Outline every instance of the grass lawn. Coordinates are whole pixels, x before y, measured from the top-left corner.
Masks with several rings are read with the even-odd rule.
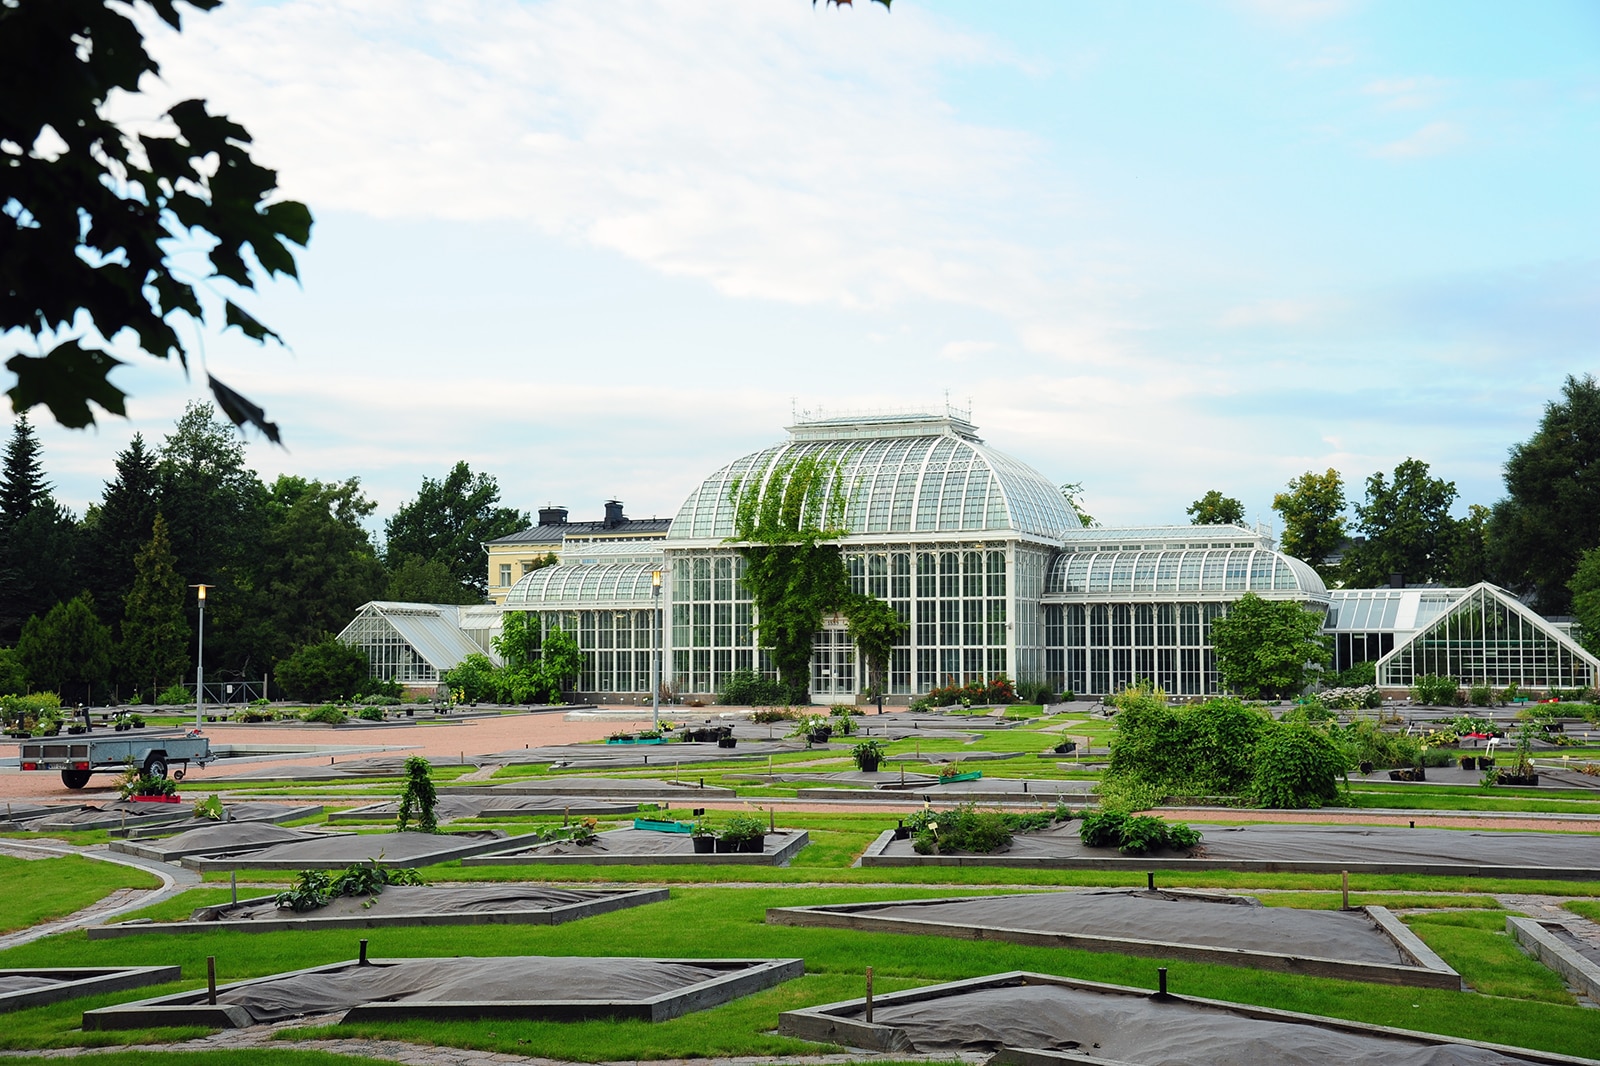
[[[130,867],[71,856],[36,859],[22,859],[0,856],[0,884],[5,888],[0,894],[0,933],[6,933],[63,917],[91,904],[121,888],[156,888],[162,882],[152,874]]]
[[[1162,961],[993,942],[766,925],[767,907],[940,895],[934,888],[782,887],[675,888],[671,901],[555,927],[460,927],[244,934],[222,931],[176,936],[156,934],[90,944],[80,936],[55,937],[3,953],[3,965],[98,965],[170,960],[183,964],[187,988],[199,985],[206,955],[215,955],[224,982],[354,957],[358,938],[367,937],[374,957],[524,953],[716,957],[803,957],[808,971],[804,978],[725,1006],[658,1025],[632,1023],[404,1022],[329,1028],[299,1035],[383,1037],[581,1061],[804,1053],[815,1047],[770,1033],[781,1010],[861,994],[864,966],[874,966],[877,989],[885,991],[1018,968],[1151,988]],[[1480,995],[1335,981],[1168,960],[1173,991],[1578,1054],[1600,1041],[1600,1012],[1582,1010],[1541,977],[1492,926],[1503,914],[1466,912],[1411,917],[1413,927],[1482,990],[1517,999],[1515,1009],[1484,1010]],[[0,1046],[18,1049],[76,1045],[95,1035],[75,1031],[84,1001],[10,1014]],[[169,1039],[169,1033],[104,1035],[133,1043]],[[113,997],[124,1001],[153,993],[141,991]]]

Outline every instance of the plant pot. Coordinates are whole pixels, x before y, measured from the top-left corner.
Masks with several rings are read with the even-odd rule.
[[[734,853],[740,850],[741,841],[718,838],[715,841],[714,851],[719,854]]]
[[[1535,773],[1520,775],[1502,772],[1497,775],[1496,784],[1512,786],[1537,786],[1539,781],[1539,775]]]
[[[1477,759],[1474,757],[1468,757],[1464,756],[1459,758],[1459,765],[1462,770],[1471,771],[1477,769]]]
[[[909,839],[911,835],[911,829],[903,825],[899,825],[893,831],[893,840],[902,840]]]
[[[697,836],[692,838],[693,851],[697,854],[709,854],[714,853],[717,849],[717,841],[715,837],[707,836]]]
[[[85,731],[86,727],[80,726],[69,726],[67,732],[71,735],[82,735]]]
[[[1495,758],[1487,756],[1481,756],[1477,758],[1478,768],[1486,770],[1495,767]]]
[[[1414,768],[1402,768],[1389,771],[1389,776],[1392,781],[1413,782],[1420,782],[1426,780],[1425,768],[1420,767]]]
[[[718,747],[725,749],[734,749],[737,745],[737,739],[732,737],[724,737],[717,741]]]
[[[880,760],[876,758],[869,759],[864,757],[859,762],[859,768],[862,772],[873,773],[878,771],[880,764]]]
[[[764,834],[739,842],[736,851],[740,853],[754,853],[758,854],[764,852]]]
[[[1069,754],[1074,753],[1077,749],[1076,741],[1066,741],[1055,746],[1053,750],[1058,754]]]
[[[808,733],[808,741],[812,744],[825,744],[831,739],[831,730],[821,730]]]
[[[1366,775],[1373,773],[1375,768],[1373,763],[1368,761],[1359,762],[1358,769],[1361,774]]]

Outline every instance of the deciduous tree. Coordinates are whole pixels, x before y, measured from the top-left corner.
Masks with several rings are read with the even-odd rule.
[[[1366,538],[1347,552],[1340,573],[1350,587],[1370,587],[1386,583],[1390,575],[1398,573],[1413,583],[1436,581],[1448,575],[1457,541],[1457,525],[1449,512],[1457,494],[1454,483],[1432,477],[1427,463],[1410,457],[1396,466],[1392,482],[1380,471],[1367,478],[1365,500],[1355,506],[1357,528]]]
[[[1514,591],[1530,597],[1544,614],[1564,614],[1571,604],[1568,583],[1576,571],[1581,553],[1600,545],[1600,386],[1592,375],[1566,378],[1561,399],[1548,404],[1538,429],[1527,442],[1515,445],[1505,466],[1507,497],[1495,505],[1489,525],[1489,541],[1496,577]]]
[[[1275,495],[1271,508],[1282,516],[1284,524],[1281,540],[1283,551],[1308,563],[1327,580],[1335,575],[1336,567],[1326,561],[1346,541],[1346,502],[1342,476],[1330,467],[1323,475],[1310,471],[1291,480],[1285,492]]]
[[[33,685],[38,688],[56,691],[67,703],[90,699],[91,689],[107,685],[111,669],[112,641],[110,630],[96,617],[90,594],[86,591],[69,601],[55,605],[43,616],[34,616],[25,623],[17,647],[17,653]]]
[[[1243,525],[1245,521],[1244,505],[1237,499],[1225,496],[1219,491],[1214,489],[1206,492],[1202,498],[1192,503],[1186,510],[1193,525],[1205,525],[1220,524]]]
[[[1568,582],[1567,589],[1571,597],[1571,612],[1576,622],[1576,635],[1580,643],[1593,654],[1600,655],[1600,546],[1586,551],[1581,555],[1573,576]]]
[[[461,461],[440,481],[425,477],[416,498],[399,509],[386,525],[386,556],[397,560],[409,555],[442,563],[458,583],[474,592],[478,603],[487,595],[488,582],[482,543],[513,533],[531,524],[527,513],[499,506],[500,494],[496,480],[488,474],[474,474],[466,462]]]
[[[1276,698],[1296,694],[1304,687],[1309,664],[1325,664],[1331,657],[1320,635],[1323,617],[1292,600],[1268,601],[1249,591],[1229,608],[1227,615],[1211,624],[1219,676],[1226,685],[1248,697],[1264,696]]]
[[[844,609],[850,632],[867,666],[869,677],[869,690],[876,694],[880,711],[886,686],[886,676],[893,648],[907,631],[907,623],[889,603],[871,596],[852,596]]]
[[[141,2],[174,29],[181,29],[179,2],[207,11],[221,0],[5,0],[0,15],[0,145],[0,216],[0,334],[15,329],[55,343],[43,356],[16,355],[5,364],[17,379],[8,394],[18,412],[43,403],[60,424],[80,429],[95,420],[89,404],[123,415],[125,393],[106,378],[119,361],[96,345],[127,330],[146,354],[188,362],[176,319],[206,319],[197,284],[214,293],[223,287],[222,321],[260,342],[278,336],[232,300],[239,290],[254,288],[256,276],[297,275],[289,244],[305,245],[312,219],[304,204],[274,199],[276,175],[251,159],[248,131],[194,99],[179,103],[162,115],[161,127],[134,134],[109,117],[108,100],[114,93],[137,100],[143,78],[160,74],[131,15]],[[248,420],[276,441],[278,430],[255,405],[211,378],[213,394],[236,425]]]

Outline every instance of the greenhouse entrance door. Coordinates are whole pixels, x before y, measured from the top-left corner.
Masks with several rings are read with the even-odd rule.
[[[855,648],[847,628],[830,626],[818,632],[813,640],[813,654],[811,660],[811,694],[815,700],[825,703],[837,702],[847,699],[853,703],[856,692]]]

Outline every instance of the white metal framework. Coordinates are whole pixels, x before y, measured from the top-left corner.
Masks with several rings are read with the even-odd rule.
[[[367,654],[373,677],[416,686],[437,683],[442,672],[454,667],[469,654],[484,653],[495,659],[491,641],[499,626],[499,610],[493,607],[444,605],[375,601],[364,605],[354,620],[337,636],[341,641],[362,649]]]
[[[1600,682],[1600,661],[1574,642],[1570,636],[1529,609],[1508,592],[1485,582],[1467,589],[1437,617],[1421,627],[1376,662],[1378,685],[1405,688],[1415,683],[1417,677],[1429,675],[1456,678],[1461,685],[1505,686],[1514,683],[1525,689],[1590,688]]]

